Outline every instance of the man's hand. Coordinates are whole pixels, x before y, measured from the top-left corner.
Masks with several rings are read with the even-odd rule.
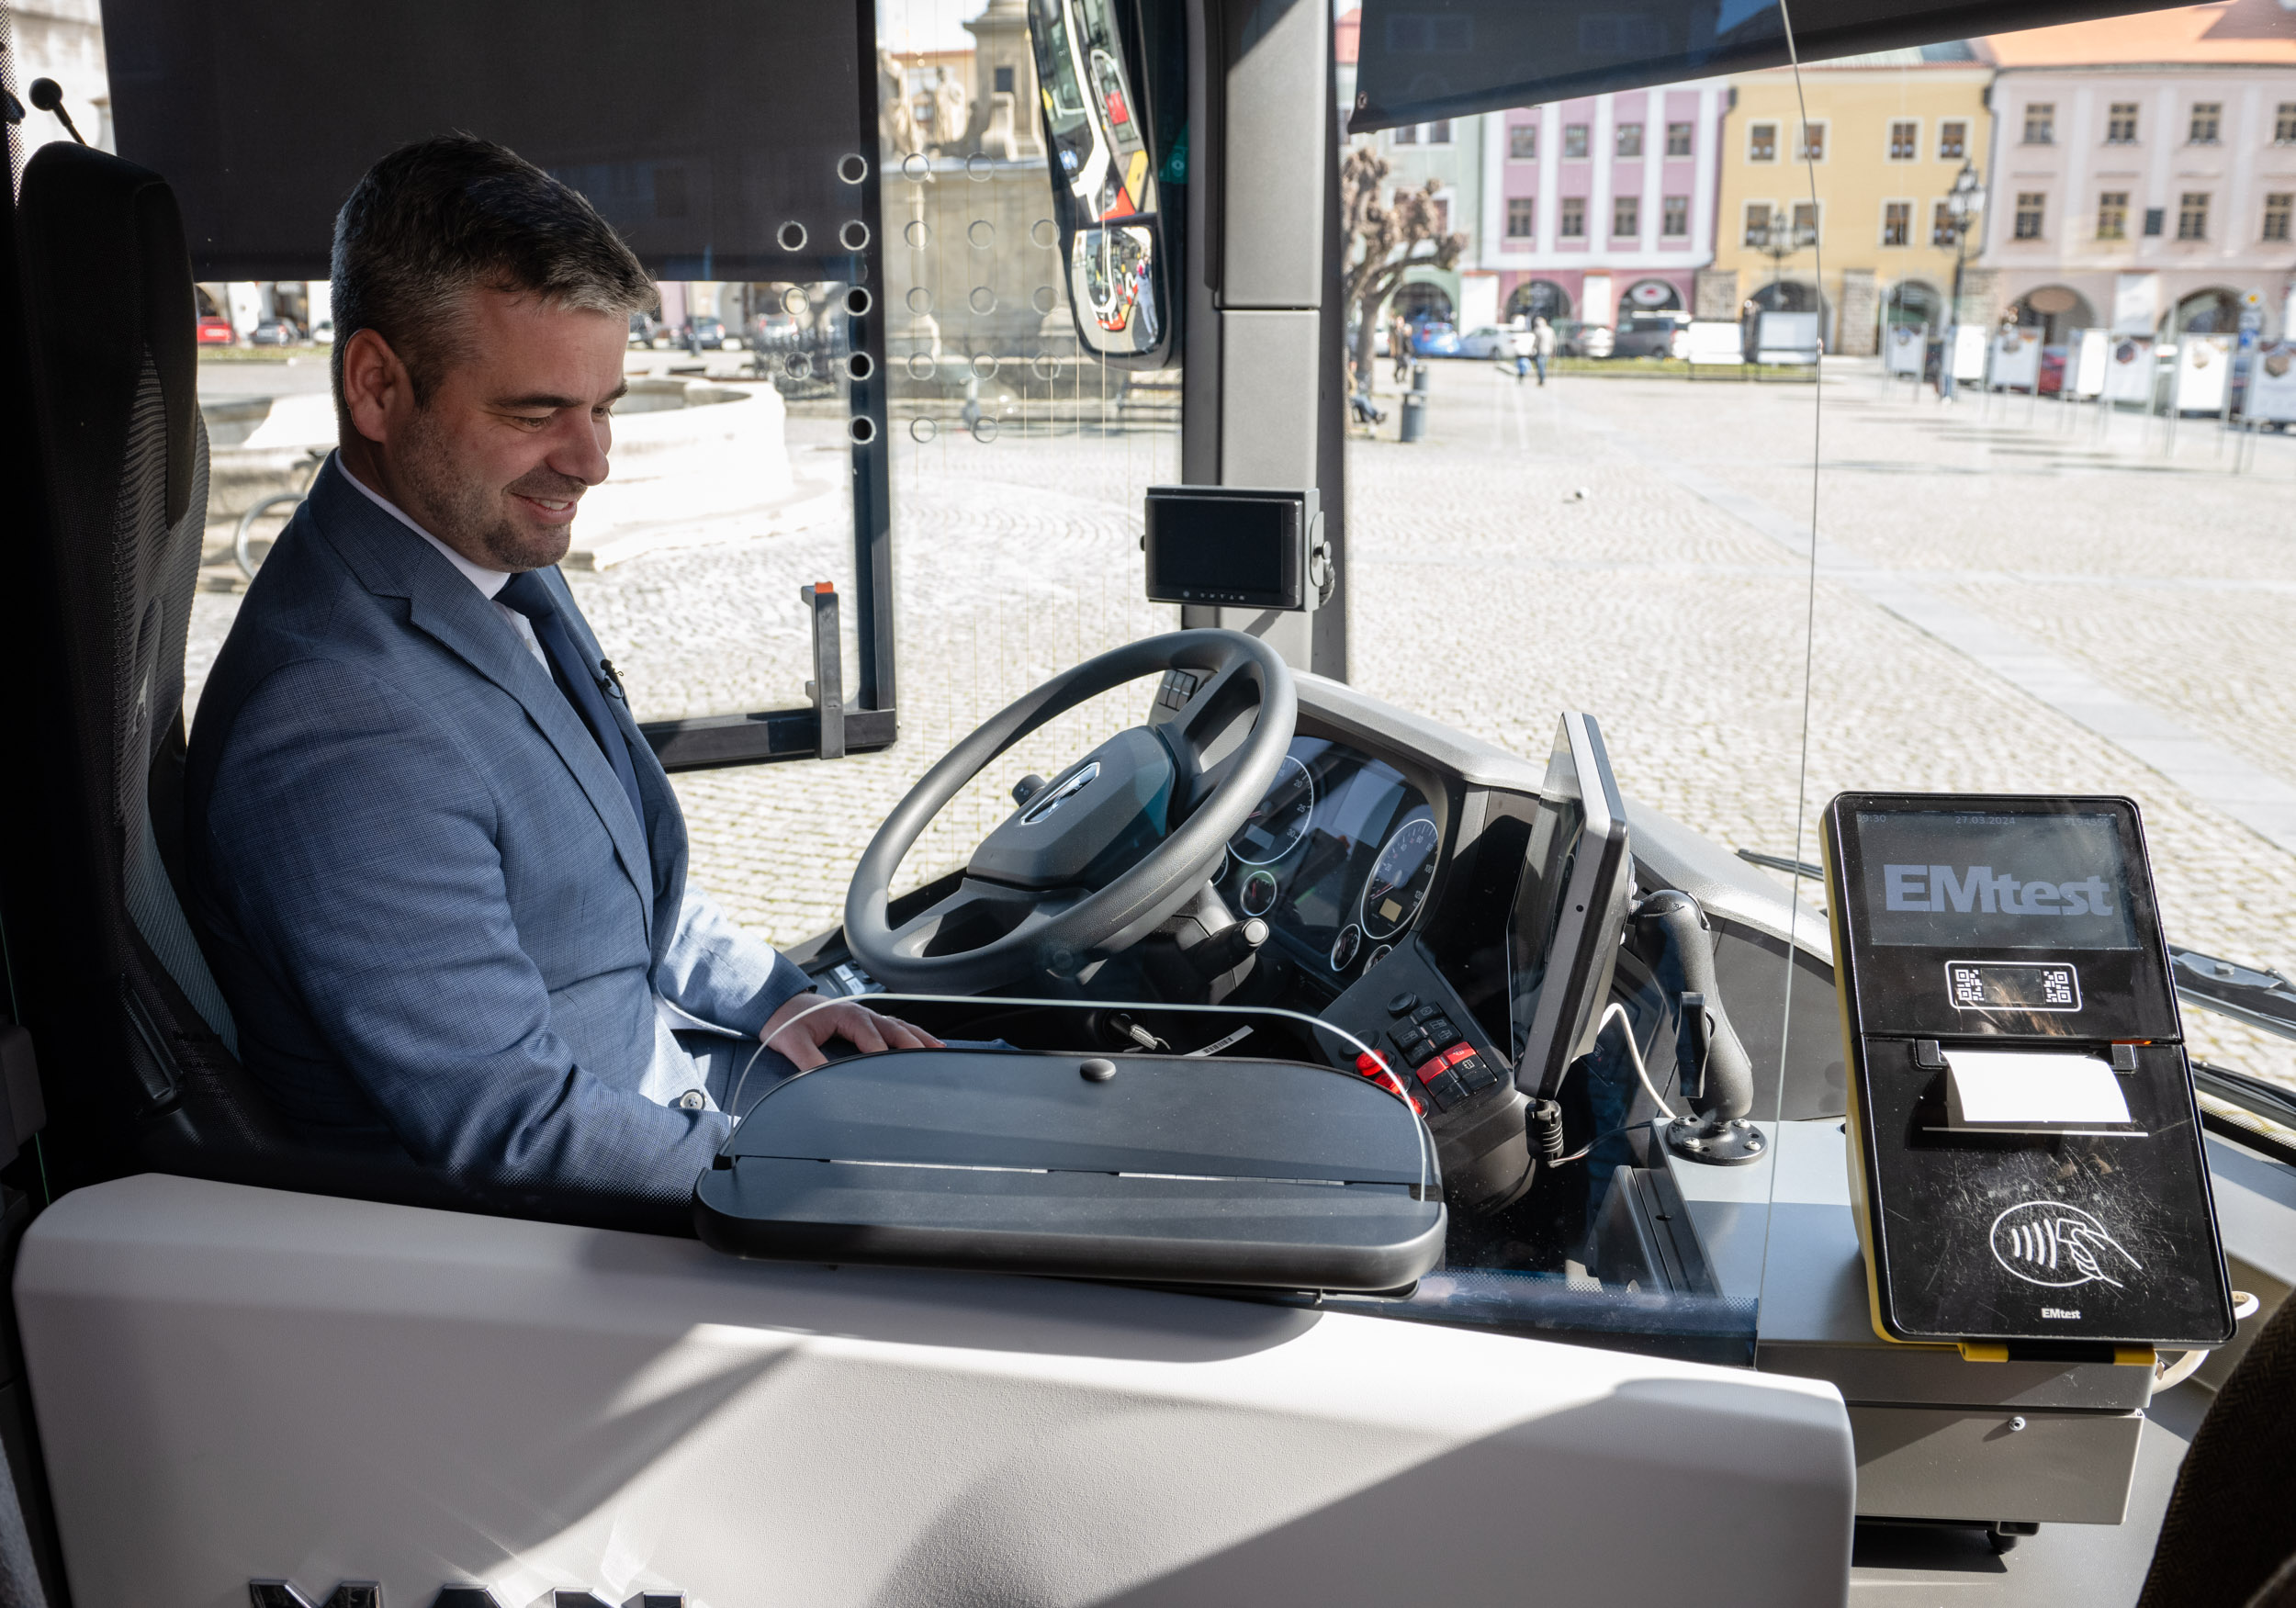
[[[852,999],[825,1001],[813,992],[793,996],[773,1014],[760,1035],[762,1041],[802,1071],[816,1068],[827,1062],[821,1046],[833,1039],[842,1039],[862,1053],[876,1053],[891,1049],[943,1048],[942,1041],[910,1024],[870,1010]]]

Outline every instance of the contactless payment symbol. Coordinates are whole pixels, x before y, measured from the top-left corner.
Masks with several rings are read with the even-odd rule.
[[[1991,1253],[2003,1269],[2023,1281],[2044,1288],[2069,1288],[2100,1281],[2120,1289],[2130,1275],[2142,1266],[2110,1234],[2098,1218],[2077,1207],[2037,1199],[2013,1206],[1996,1217],[1990,1233]]]

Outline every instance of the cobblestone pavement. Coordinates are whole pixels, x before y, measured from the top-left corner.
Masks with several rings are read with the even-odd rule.
[[[2186,421],[2170,454],[2133,418],[2100,443],[2092,420],[2016,399],[1939,408],[1847,365],[1817,388],[1563,376],[1541,391],[1480,364],[1435,365],[1429,440],[1405,448],[1385,436],[1351,444],[1348,521],[1354,680],[1371,692],[1525,753],[1543,753],[1562,707],[1600,716],[1625,790],[1729,846],[1815,858],[1814,813],[1844,787],[2128,793],[2144,804],[2169,930],[2179,942],[2245,961],[2296,962],[2296,860],[2133,759],[1856,593],[1821,579],[1769,538],[1649,467],[1642,454],[1669,454],[1801,521],[1810,517],[1812,439],[1818,441],[1818,507],[1826,537],[1999,622],[2282,779],[2296,782],[2296,697],[2287,682],[2296,545],[2279,512],[2296,480],[2296,442],[2261,441],[2252,474],[2227,474],[2210,428]],[[922,445],[895,432],[902,743],[879,756],[681,775],[699,878],[745,920],[784,943],[833,924],[866,838],[911,782],[976,722],[1062,667],[1175,620],[1142,601],[1137,523],[1142,489],[1177,477],[1177,435],[1167,430],[1033,433],[1011,425],[988,444],[950,430]],[[807,655],[799,584],[851,576],[841,528],[650,557],[571,581],[647,716],[801,703]],[[1006,809],[1006,789],[1138,717],[1139,699],[1110,695],[1022,744],[945,811],[906,867],[917,878],[955,863]],[[2296,1057],[2278,1042],[2197,1013],[2191,1024],[2204,1055],[2296,1083]],[[193,672],[205,673],[237,598],[204,590],[195,604]],[[792,419],[793,454],[843,453],[837,421]],[[1809,668],[1807,780],[1802,776],[1805,658]]]

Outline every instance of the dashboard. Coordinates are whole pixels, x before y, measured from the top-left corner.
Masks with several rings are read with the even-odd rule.
[[[1231,840],[1216,885],[1232,910],[1268,921],[1273,939],[1302,967],[1341,989],[1379,962],[1421,916],[1438,865],[1442,835],[1429,801],[1395,768],[1334,739],[1302,736],[1294,739],[1274,782]]]

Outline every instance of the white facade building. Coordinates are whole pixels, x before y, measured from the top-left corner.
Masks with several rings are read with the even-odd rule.
[[[2268,334],[2279,334],[2296,269],[2296,39],[2273,0],[2270,31],[2241,26],[2255,0],[2014,34],[1986,40],[2001,68],[1992,89],[1994,146],[1986,175],[1989,197],[1979,263],[1994,271],[1994,298],[2053,331],[2102,324],[2122,332],[2234,330],[2245,308]]]

